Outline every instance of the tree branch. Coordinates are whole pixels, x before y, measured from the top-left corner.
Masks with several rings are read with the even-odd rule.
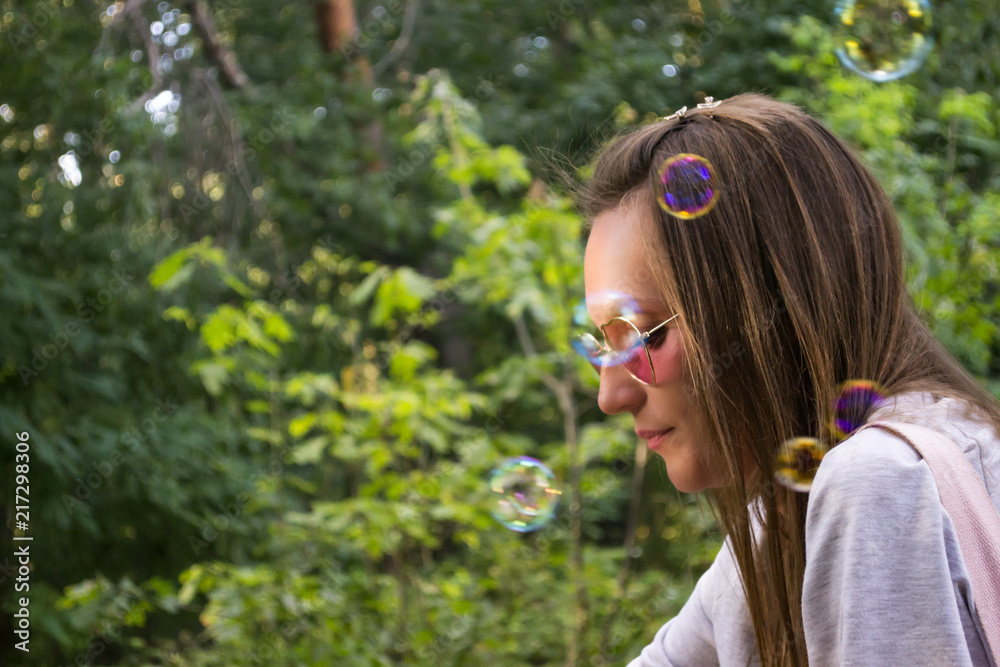
[[[530,359],[536,359],[538,355],[535,348],[522,313],[513,318],[513,321],[518,338],[526,357]],[[556,377],[547,372],[541,371],[539,375],[544,384],[562,401],[565,390],[563,383],[559,381]]]
[[[222,74],[223,80],[229,88],[244,89],[247,85],[249,80],[244,71],[240,68],[234,52],[223,44],[220,37],[210,10],[204,0],[191,0],[190,5],[192,20],[202,39],[206,57],[217,66]]]
[[[236,125],[235,117],[215,79],[210,72],[203,76],[204,85],[218,110],[223,123],[229,135],[231,144],[231,158],[236,168],[237,175],[258,219],[266,219],[266,213],[252,194],[253,188],[246,162],[240,149],[243,142],[240,132]]]
[[[142,14],[142,10],[145,0],[128,0],[119,15],[123,21],[127,16],[131,21],[132,25],[138,37],[143,44],[153,81],[151,87],[137,99],[128,105],[126,113],[130,114],[144,107],[145,103],[161,91],[163,83],[163,79],[159,61],[160,57],[159,45],[153,41],[150,30],[150,25]],[[109,26],[116,25],[113,21]]]
[[[602,636],[602,646],[609,645],[610,635],[615,617],[620,609],[631,573],[631,564],[633,559],[631,552],[634,545],[644,479],[644,472],[648,449],[646,445],[640,442],[636,447],[635,456],[635,465],[633,471],[631,500],[627,520],[626,534],[623,547],[625,555],[617,582],[617,593],[611,608],[605,621]]]
[[[389,52],[372,67],[373,73],[376,77],[386,68],[395,62],[408,46],[411,38],[419,5],[419,0],[411,0],[406,6],[400,35],[393,45]]]

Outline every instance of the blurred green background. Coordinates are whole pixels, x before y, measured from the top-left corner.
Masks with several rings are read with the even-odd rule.
[[[904,228],[912,293],[933,330],[973,373],[1000,392],[997,223],[1000,210],[1000,12],[987,0],[934,3],[934,49],[916,74],[878,85],[845,69],[834,56],[830,2],[678,0],[632,4],[591,0],[510,0],[351,2],[0,0],[0,504],[5,518],[0,556],[0,663],[12,665],[618,665],[626,663],[681,606],[722,543],[703,498],[674,491],[658,458],[648,461],[628,418],[604,418],[596,404],[596,377],[566,344],[573,301],[582,296],[582,225],[556,175],[575,175],[608,135],[703,100],[757,90],[803,105],[859,150],[894,200]],[[520,535],[490,517],[489,471],[516,454],[545,460],[563,483],[556,517],[542,530]],[[14,432],[31,433],[31,654],[14,650],[14,634]]]

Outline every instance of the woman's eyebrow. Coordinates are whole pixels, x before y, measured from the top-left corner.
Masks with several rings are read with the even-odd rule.
[[[665,317],[671,314],[665,307],[660,299],[645,295],[637,297],[627,293],[614,290],[607,290],[605,298],[601,298],[601,291],[596,294],[597,298],[590,301],[588,310],[598,317],[591,318],[599,325],[604,324],[617,317],[624,317],[630,320],[637,320],[647,317],[653,320],[661,311],[668,314]]]
[[[651,322],[661,316],[658,313],[661,307],[646,309],[642,308],[635,310],[630,308],[623,312],[621,306],[609,307],[600,313],[605,317],[598,324],[605,324],[613,319],[617,317],[622,317],[635,323],[647,320]],[[664,319],[670,315],[665,315],[660,319]]]

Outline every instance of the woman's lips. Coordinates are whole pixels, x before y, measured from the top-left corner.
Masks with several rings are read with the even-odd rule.
[[[672,432],[675,428],[669,428],[669,429],[658,431],[643,431],[637,430],[636,432],[638,436],[647,440],[650,449],[656,449],[660,444],[664,438]]]

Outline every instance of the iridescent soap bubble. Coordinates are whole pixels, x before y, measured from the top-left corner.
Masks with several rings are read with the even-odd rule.
[[[873,81],[882,82],[897,79],[913,72],[923,63],[932,45],[931,24],[931,8],[927,0],[841,0],[836,9],[835,36],[838,57],[847,68]]]
[[[574,350],[586,359],[599,372],[601,367],[618,365],[626,362],[631,358],[629,354],[608,354],[604,347],[605,342],[602,333],[591,320],[587,306],[588,303],[599,306],[602,311],[631,320],[637,315],[643,312],[634,297],[626,293],[612,290],[607,290],[592,294],[587,299],[576,304],[573,309],[573,320],[571,330],[571,345]],[[631,346],[626,338],[628,327],[620,321],[608,322],[606,329],[616,349],[627,350],[641,343],[637,335]]]
[[[705,158],[694,154],[681,153],[673,156],[665,160],[659,171],[659,178],[664,190],[659,194],[658,203],[667,213],[682,219],[691,219],[708,213],[717,203],[719,191],[718,184],[713,167]]]
[[[505,527],[518,532],[530,532],[543,527],[553,516],[561,495],[555,475],[546,465],[536,459],[526,456],[518,456],[506,460],[492,472],[490,482],[493,498],[491,513]]]
[[[803,492],[809,492],[820,463],[828,448],[819,440],[811,437],[794,437],[784,442],[779,450],[776,462],[775,481],[780,484],[796,491]]]
[[[885,404],[887,397],[887,393],[879,384],[869,380],[855,379],[843,383],[838,389],[838,396],[834,403],[833,435],[839,440],[845,439],[863,423],[871,411]]]

